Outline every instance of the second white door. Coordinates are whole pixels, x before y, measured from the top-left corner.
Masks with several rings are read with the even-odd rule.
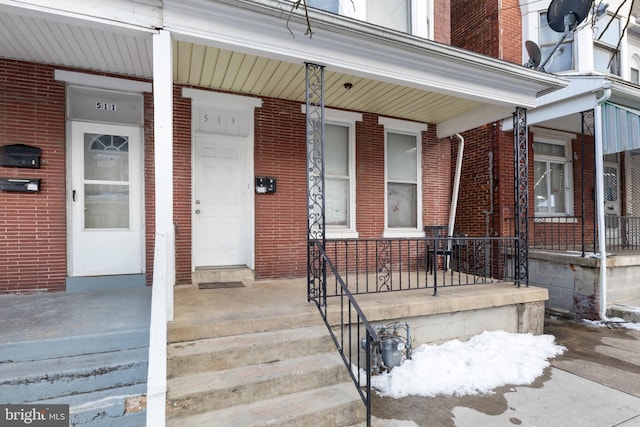
[[[247,150],[248,143],[246,138],[229,136],[199,136],[195,138],[194,157],[194,191],[192,197],[193,229],[193,261],[195,267],[249,266],[251,257],[252,216],[250,212],[252,189]]]

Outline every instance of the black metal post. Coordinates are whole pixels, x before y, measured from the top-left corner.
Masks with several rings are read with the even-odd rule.
[[[325,246],[325,198],[324,167],[324,67],[316,64],[306,63],[306,115],[307,179],[308,233],[309,246],[313,240],[320,242],[324,250]],[[317,287],[326,285],[326,269],[324,265],[318,266],[323,277],[319,284],[317,278],[312,277],[311,266],[312,259],[308,259],[308,300],[314,295],[318,296],[320,291]],[[322,292],[325,299],[327,292]],[[323,264],[324,260],[318,260]]]
[[[517,107],[513,117],[514,145],[515,175],[514,179],[515,195],[515,233],[517,238],[515,256],[515,269],[514,273],[515,283],[519,288],[523,282],[528,287],[528,193],[528,131],[526,109]]]

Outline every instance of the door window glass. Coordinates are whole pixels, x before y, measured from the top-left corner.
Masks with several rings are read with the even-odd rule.
[[[84,138],[84,221],[85,229],[118,229],[129,228],[129,149],[127,136],[85,133]]]

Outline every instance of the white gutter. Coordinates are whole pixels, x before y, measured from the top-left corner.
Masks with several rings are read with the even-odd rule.
[[[604,321],[610,321],[606,315],[607,287],[607,282],[606,273],[607,269],[606,240],[604,201],[603,142],[602,104],[609,99],[611,95],[610,84],[605,87],[603,96],[596,100],[594,111],[595,137],[595,153],[596,175],[596,207],[598,226],[598,240],[600,264],[600,319]]]
[[[460,184],[461,172],[464,150],[464,138],[459,134],[454,135],[459,139],[456,168],[455,172],[450,214],[448,229],[448,237],[452,237],[454,232],[455,225],[455,221],[457,210],[457,204],[459,196],[459,188]],[[451,250],[452,240],[449,240],[449,250]]]

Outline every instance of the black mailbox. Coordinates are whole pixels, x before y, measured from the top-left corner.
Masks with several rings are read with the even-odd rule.
[[[41,148],[21,144],[14,144],[10,145],[0,146],[0,165],[3,166],[29,168],[39,168],[40,164]]]
[[[0,190],[4,191],[17,192],[40,192],[40,178],[0,178]]]
[[[276,190],[276,178],[270,177],[256,177],[256,193],[274,193]]]

